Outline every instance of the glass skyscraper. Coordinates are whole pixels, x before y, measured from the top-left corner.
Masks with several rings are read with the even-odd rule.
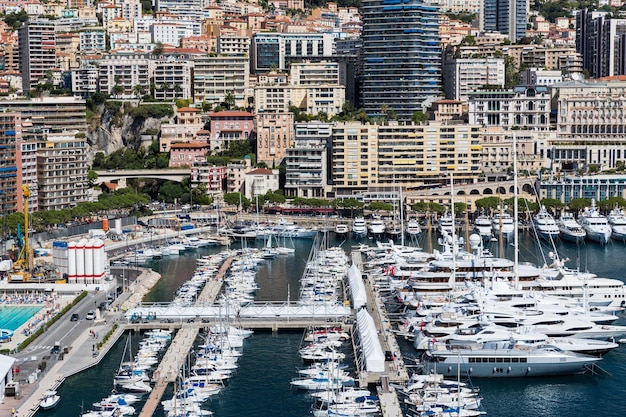
[[[393,109],[400,119],[409,120],[415,111],[422,111],[425,103],[441,95],[441,45],[439,33],[439,11],[437,6],[429,4],[421,0],[362,0],[361,7],[363,27],[362,34],[363,46],[362,50],[363,68],[361,83],[361,105],[370,116],[380,116]]]

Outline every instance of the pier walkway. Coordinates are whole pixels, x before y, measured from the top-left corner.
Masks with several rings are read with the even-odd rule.
[[[186,358],[198,334],[199,327],[189,324],[185,324],[177,333],[160,363],[152,378],[152,382],[154,382],[154,387],[141,412],[138,417],[150,417],[154,414],[169,383],[175,382],[180,369]]]
[[[370,284],[371,280],[367,279],[363,281],[367,292],[368,310],[374,321],[376,327],[379,331],[379,341],[384,351],[392,353],[391,361],[385,361],[385,372],[368,372],[364,369],[359,369],[360,363],[356,360],[357,371],[361,387],[375,383],[379,388],[378,394],[382,413],[384,417],[399,417],[403,416],[395,389],[389,383],[406,384],[409,378],[395,335],[392,330],[385,306],[379,294]],[[362,255],[360,251],[352,251],[352,261],[362,272]],[[357,357],[359,346],[354,345],[355,358]]]

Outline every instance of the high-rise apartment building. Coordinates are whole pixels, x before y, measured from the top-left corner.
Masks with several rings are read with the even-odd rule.
[[[48,134],[44,145],[37,151],[38,187],[39,194],[38,199],[39,210],[56,210],[73,207],[78,203],[87,201],[89,189],[87,183],[87,147],[86,138],[76,138],[77,131],[58,134]]]
[[[329,190],[328,181],[328,153],[332,131],[332,124],[314,121],[306,123],[296,123],[293,147],[286,150],[286,177],[285,192],[287,196],[309,198],[325,198]]]
[[[22,77],[22,87],[25,92],[35,88],[40,81],[46,77],[49,70],[56,68],[56,51],[55,22],[46,20],[34,20],[23,24],[19,29],[18,35],[20,70]]]
[[[594,12],[582,9],[577,16],[577,31],[576,44],[577,50],[582,56],[584,68],[588,71],[590,77],[596,78],[626,74],[626,19],[611,18],[606,12]]]
[[[19,133],[20,113],[0,113],[0,215],[4,216],[8,213],[18,210],[18,188],[22,185],[18,178],[18,161],[17,157],[18,139],[17,134]]]
[[[483,31],[498,32],[508,36],[510,42],[515,42],[526,35],[527,14],[528,4],[527,0],[484,0],[482,10],[481,8],[482,15],[480,21]]]
[[[401,119],[410,119],[414,112],[423,109],[425,102],[438,96],[441,88],[441,49],[439,31],[439,11],[437,7],[420,0],[410,0],[402,2],[391,2],[383,0],[362,0],[361,9],[363,26],[362,33],[363,45],[362,49],[363,69],[361,89],[361,104],[368,114],[374,116],[383,114],[387,111],[393,109]]]

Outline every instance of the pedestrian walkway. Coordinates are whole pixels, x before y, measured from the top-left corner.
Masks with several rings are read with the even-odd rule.
[[[14,407],[20,417],[29,417],[34,415],[38,409],[44,394],[46,390],[56,390],[66,378],[97,364],[115,343],[123,332],[123,326],[119,326],[117,330],[108,340],[101,350],[94,355],[94,342],[98,342],[91,333],[97,333],[102,336],[112,328],[112,324],[106,324],[102,322],[84,331],[72,344],[67,353],[63,354],[63,359],[57,359],[50,369],[43,374],[37,383],[22,385],[22,397],[5,397],[0,406],[0,415],[9,416]]]
[[[193,324],[187,323],[179,330],[161,361],[157,369],[153,375],[152,380],[155,384],[153,389],[140,414],[139,417],[152,417],[161,400],[168,383],[175,382],[179,371],[198,334],[199,327]]]

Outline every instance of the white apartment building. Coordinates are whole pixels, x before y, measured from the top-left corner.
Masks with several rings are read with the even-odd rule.
[[[272,170],[264,168],[260,168],[248,172],[245,174],[244,195],[251,200],[257,197],[265,194],[270,191],[275,191],[279,189],[279,169]]]
[[[345,102],[345,87],[339,84],[340,73],[338,64],[334,62],[323,61],[321,62],[303,62],[291,64],[291,72],[287,83],[281,83],[285,78],[280,74],[259,77],[259,83],[254,89],[256,109],[260,111],[270,111],[287,112],[291,104],[310,114],[326,113],[330,117],[340,112]]]
[[[168,58],[155,60],[153,64],[154,68],[154,77],[153,82],[155,86],[154,98],[158,100],[166,100],[171,101],[179,99],[186,99],[192,97],[193,79],[192,81],[193,61],[168,57]]]
[[[223,102],[227,94],[232,94],[235,99],[235,105],[242,107],[248,106],[248,98],[247,89],[249,85],[249,58],[245,56],[231,56],[220,55],[216,56],[204,56],[194,58],[194,71],[193,75],[194,93],[194,101],[200,103],[204,101],[212,105],[215,105]]]
[[[87,97],[98,91],[99,77],[99,70],[96,66],[83,62],[82,67],[71,71],[71,75],[72,93],[79,95],[82,97]]]
[[[332,124],[314,121],[307,123],[296,123],[294,127],[294,142],[293,147],[287,149],[285,158],[286,170],[285,194],[289,197],[318,198],[325,198],[330,187],[328,183],[328,154],[332,132]]]
[[[136,85],[142,85],[145,92],[150,91],[151,78],[154,71],[153,62],[148,55],[119,54],[115,55],[112,54],[103,56],[99,61],[99,92],[105,92],[113,95],[114,87],[118,86],[122,87],[122,91],[115,95],[126,98],[132,98],[136,95],[133,90]]]
[[[501,126],[506,129],[523,128],[530,130],[548,130],[550,126],[551,96],[549,88],[544,86],[519,86],[509,90],[486,90],[469,92],[469,123],[482,125],[487,127],[492,126]]]
[[[535,68],[530,68],[520,73],[520,83],[523,85],[535,85],[552,86],[559,83],[563,82],[563,75],[561,71],[553,70],[546,70]]]
[[[447,59],[444,63],[443,69],[444,85],[446,98],[456,100],[467,101],[469,92],[481,89],[488,85],[503,88],[505,83],[505,66],[503,58],[485,57],[487,58],[469,58]]]
[[[85,29],[80,32],[80,52],[85,53],[100,51],[104,51],[106,48],[106,31],[102,28],[88,28],[90,29]]]
[[[334,45],[333,34],[329,33],[289,33],[267,32],[258,32],[253,35],[251,43],[251,71],[255,73],[261,73],[268,72],[273,69],[280,71],[284,71],[288,68],[290,63],[305,60],[319,60],[332,58]]]
[[[139,19],[143,17],[142,10],[142,3],[138,0],[123,0],[120,5],[121,7],[121,17],[122,17],[132,23],[133,23],[135,19]]]
[[[240,56],[244,55],[248,56],[250,52],[250,37],[245,36],[229,35],[222,35],[217,38],[217,53],[223,55],[231,55]]]
[[[626,81],[573,81],[553,86],[554,92],[554,100],[557,106],[556,111],[556,128],[557,136],[550,149],[550,156],[557,169],[572,170],[585,167],[591,164],[597,165],[602,169],[615,168],[617,162],[626,159],[626,147],[623,139],[626,134]]]
[[[336,84],[340,84],[340,70],[338,62],[324,61],[320,62],[295,62],[291,64],[290,77],[290,83],[293,85],[313,85]]]
[[[182,23],[172,23],[156,22],[151,27],[152,41],[155,43],[160,43],[165,45],[180,46],[180,40],[183,38],[193,36],[193,29],[188,27]]]

